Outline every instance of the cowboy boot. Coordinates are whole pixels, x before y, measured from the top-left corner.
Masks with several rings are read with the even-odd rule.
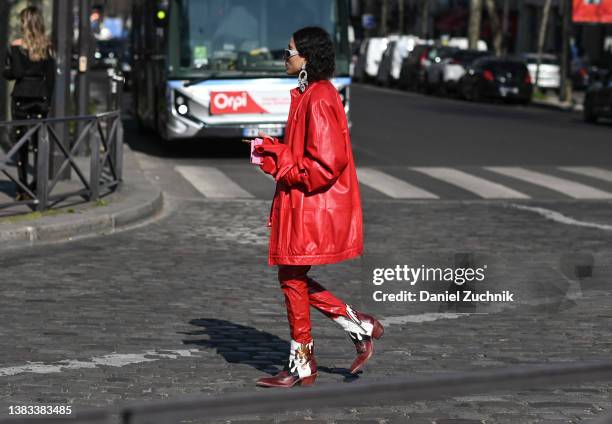
[[[292,339],[291,342],[291,348],[288,360],[283,370],[274,376],[262,378],[257,381],[257,386],[268,387],[275,387],[290,388],[297,384],[304,386],[309,386],[313,384],[317,375],[317,365],[314,356],[313,340],[309,343],[299,343]]]
[[[353,310],[348,304],[346,306],[347,317],[339,316],[333,319],[338,323],[347,331],[349,337],[355,346],[357,355],[350,368],[350,373],[355,374],[358,370],[362,368],[372,355],[374,351],[374,346],[373,339],[379,339],[384,333],[384,327],[374,316]]]

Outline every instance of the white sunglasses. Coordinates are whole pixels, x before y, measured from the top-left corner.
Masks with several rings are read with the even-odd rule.
[[[292,57],[299,54],[300,53],[296,50],[289,49],[285,49],[285,54],[284,58],[287,60]]]

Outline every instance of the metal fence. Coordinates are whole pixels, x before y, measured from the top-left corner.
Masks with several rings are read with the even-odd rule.
[[[123,130],[119,110],[93,115],[4,122],[0,122],[0,129],[4,128],[9,131],[20,128],[20,135],[4,158],[0,160],[0,172],[16,185],[14,186],[27,194],[30,199],[0,203],[0,210],[24,204],[38,211],[43,211],[70,197],[79,196],[88,201],[94,201],[116,188],[122,180]],[[36,176],[36,188],[32,189],[15,175],[13,167],[18,161],[19,150],[29,145],[37,149],[37,159],[31,172]],[[78,176],[77,187],[59,192],[55,190],[63,175],[72,170]],[[67,133],[69,128],[78,128],[71,146],[67,147],[59,134]],[[81,151],[87,151],[89,158],[76,155]],[[62,158],[54,163],[53,170],[51,162],[55,156]]]
[[[214,397],[198,395],[180,399],[151,402],[126,403],[113,409],[75,411],[70,418],[51,418],[29,417],[0,420],[0,424],[34,423],[125,424],[171,424],[183,422],[205,423],[215,418],[277,413],[312,408],[318,410],[331,407],[396,405],[412,401],[441,400],[454,396],[464,396],[468,394],[527,390],[549,385],[561,385],[602,381],[612,382],[612,361],[591,361],[590,362],[525,365],[518,365],[501,369],[453,372],[430,375],[416,375],[400,378],[388,378],[383,381],[328,384],[312,387],[287,390],[271,389],[253,393],[224,394]],[[595,424],[612,424],[612,415],[598,415]]]

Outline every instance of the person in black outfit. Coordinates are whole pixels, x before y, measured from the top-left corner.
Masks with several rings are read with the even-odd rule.
[[[55,64],[51,42],[45,34],[43,15],[37,7],[27,7],[20,12],[22,38],[12,42],[6,57],[3,76],[7,79],[16,81],[11,96],[11,111],[13,120],[39,119],[47,117],[50,108],[55,79]],[[18,154],[18,178],[21,184],[29,187],[35,194],[38,144],[36,135],[21,147]],[[32,182],[28,184],[28,174],[30,144],[34,153],[33,174]],[[13,128],[13,139],[16,144],[26,131],[27,127],[19,126]],[[31,197],[18,185],[17,190],[17,200],[26,200]]]

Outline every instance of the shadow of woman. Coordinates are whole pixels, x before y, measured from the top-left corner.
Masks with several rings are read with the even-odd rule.
[[[282,370],[285,364],[290,347],[290,343],[270,333],[222,319],[206,318],[189,320],[190,324],[201,328],[197,331],[179,332],[188,336],[209,336],[205,339],[191,339],[183,340],[184,345],[194,345],[216,350],[227,362],[232,363],[248,364],[260,371],[273,375]],[[330,374],[337,374],[343,376],[345,382],[353,381],[359,378],[359,374],[355,375],[351,374],[347,368],[319,366],[318,371]]]

